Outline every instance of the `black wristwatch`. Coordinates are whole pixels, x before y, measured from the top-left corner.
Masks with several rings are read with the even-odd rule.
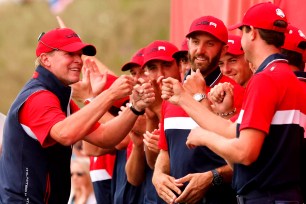
[[[130,109],[135,115],[140,116],[138,115],[143,115],[145,112],[145,110],[139,111],[136,110],[130,102],[129,107]]]
[[[214,186],[218,186],[222,184],[223,182],[223,178],[218,172],[215,168],[214,170],[211,170],[212,174],[213,174],[213,178],[212,185]]]

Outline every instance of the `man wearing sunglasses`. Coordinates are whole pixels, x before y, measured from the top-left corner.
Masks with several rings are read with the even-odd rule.
[[[83,43],[79,36],[72,30],[68,28],[61,28],[52,30],[39,37],[36,52],[37,58],[36,62],[37,66],[33,76],[23,88],[13,103],[8,113],[4,129],[3,151],[0,160],[0,203],[67,203],[70,192],[70,173],[71,145],[80,140],[84,140],[95,145],[105,148],[111,148],[122,140],[132,128],[138,116],[144,113],[145,108],[154,101],[154,94],[150,84],[145,83],[134,88],[133,78],[129,76],[121,76],[113,83],[111,87],[100,94],[89,104],[80,110],[71,99],[71,90],[70,85],[80,81],[80,74],[83,64],[82,55],[94,56],[97,52],[93,45]],[[131,106],[122,112],[117,118],[103,124],[97,122],[111,106],[113,102],[131,94]],[[86,68],[85,74],[90,74],[90,68]]]

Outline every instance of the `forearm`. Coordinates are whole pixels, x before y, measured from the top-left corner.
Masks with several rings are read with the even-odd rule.
[[[159,173],[168,174],[169,176],[170,172],[170,163],[168,151],[162,150],[161,150],[157,157],[155,164],[154,173],[155,174],[161,174]]]
[[[231,139],[225,138],[215,133],[211,132],[207,133],[209,134],[205,134],[201,135],[203,143],[202,141],[203,146],[206,146],[218,155],[224,159],[230,164],[235,163],[240,163],[242,158],[244,154],[244,148],[240,148],[240,146],[237,142],[237,138],[233,138]]]
[[[145,162],[146,164],[144,150],[142,145],[138,146],[133,145],[133,149],[130,156],[129,157],[126,164],[125,169],[127,176],[127,178],[128,182],[135,186],[138,186],[144,181],[145,177]]]
[[[145,152],[146,160],[148,165],[151,169],[155,169],[154,168],[158,155],[159,154],[155,152],[150,150],[145,146]]]
[[[91,143],[100,147],[107,148],[112,148],[114,147],[122,141],[130,131],[134,125],[135,121],[137,120],[138,116],[133,113],[129,108],[127,108],[118,116],[109,121],[104,124],[101,124],[100,127],[89,135],[85,137],[85,140]]]
[[[194,100],[191,95],[187,94],[182,94],[179,101],[179,105],[186,111],[188,115],[196,121],[199,126],[203,128],[217,133],[225,137],[230,138],[234,138],[236,135],[236,125],[230,121],[222,118],[211,111],[209,108],[210,105],[208,100],[206,99],[205,99],[200,103]]]
[[[232,182],[233,171],[231,167],[229,165],[225,165],[223,166],[222,166],[216,169],[218,172],[223,178],[223,182],[228,183]]]
[[[115,153],[115,149],[114,148],[110,149],[101,148],[97,146],[91,144],[85,141],[82,141],[83,147],[83,151],[85,155],[90,156],[100,156],[102,155]]]
[[[71,145],[80,140],[84,138],[89,132],[93,126],[106,112],[110,108],[114,101],[114,96],[110,95],[107,90],[103,92],[90,103],[78,111],[69,116],[63,120],[57,123],[51,128],[50,132],[50,136],[55,140],[60,143],[64,145]]]

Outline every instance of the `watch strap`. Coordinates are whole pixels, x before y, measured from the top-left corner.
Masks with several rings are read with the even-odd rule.
[[[129,107],[132,112],[136,115],[139,116],[139,115],[143,115],[145,112],[145,110],[140,111],[136,110],[134,106],[130,103],[130,106]]]

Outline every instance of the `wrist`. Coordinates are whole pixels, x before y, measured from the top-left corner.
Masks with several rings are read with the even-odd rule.
[[[232,109],[234,110],[228,112],[218,113],[216,114],[222,117],[225,117],[233,115],[236,113],[236,108]]]
[[[92,98],[86,98],[83,103],[85,105],[86,105],[92,102],[94,98],[95,97],[90,97]]]
[[[223,178],[221,174],[215,169],[213,169],[212,171],[211,169],[212,177],[212,185],[215,186],[220,186],[223,182]]]
[[[129,103],[129,107],[132,112],[136,115],[139,116],[139,115],[143,115],[145,113],[145,109],[141,110],[138,110],[135,106],[134,107],[132,103]]]

